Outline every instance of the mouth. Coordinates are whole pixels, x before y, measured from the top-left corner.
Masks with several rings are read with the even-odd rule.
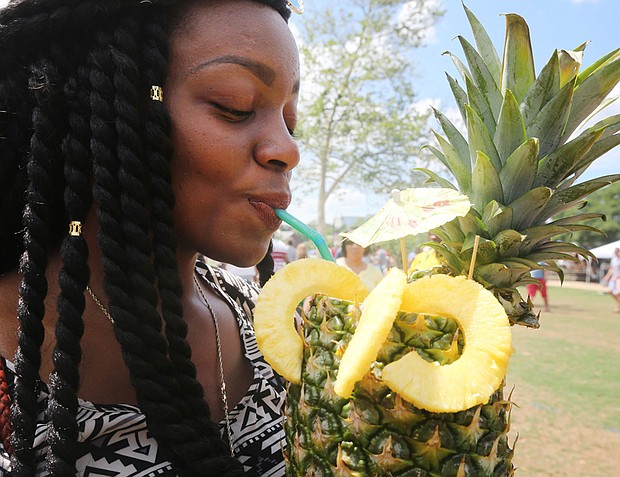
[[[291,199],[290,194],[274,194],[269,196],[253,197],[248,199],[250,204],[254,207],[262,221],[270,228],[272,228],[274,231],[278,229],[282,222],[275,213],[274,208],[286,209],[290,203]]]

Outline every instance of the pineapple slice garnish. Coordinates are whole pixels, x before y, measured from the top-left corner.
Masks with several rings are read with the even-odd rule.
[[[500,386],[505,376],[512,349],[510,325],[503,307],[491,293],[476,282],[462,276],[454,277],[439,274],[423,278],[407,285],[402,300],[402,309],[406,311],[453,318],[457,321],[464,335],[464,348],[460,358],[449,364],[441,366],[437,363],[424,360],[417,352],[413,351],[396,361],[385,366],[381,378],[391,389],[416,406],[432,412],[458,412],[489,401],[490,397]]]
[[[268,363],[285,379],[293,383],[300,384],[303,353],[303,341],[295,327],[294,317],[296,308],[302,300],[311,295],[320,293],[347,301],[362,301],[368,294],[368,289],[356,274],[345,268],[325,260],[308,258],[291,262],[278,271],[265,285],[259,295],[254,312],[254,327],[259,348]]]
[[[393,267],[363,302],[362,313],[355,332],[341,359],[336,380],[334,384],[334,390],[339,396],[347,398],[351,395],[354,385],[368,372],[380,349],[388,336],[401,305],[402,298],[406,283],[406,276],[402,270]]]

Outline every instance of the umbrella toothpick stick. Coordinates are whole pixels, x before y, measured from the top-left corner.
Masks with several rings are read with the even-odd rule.
[[[408,269],[407,266],[407,256],[405,239],[406,238],[402,237],[398,240],[400,240],[400,246],[403,269],[403,270],[406,274]]]
[[[480,236],[476,234],[475,238],[473,248],[472,256],[469,269],[468,278],[468,279],[472,279],[476,260],[479,243]]]

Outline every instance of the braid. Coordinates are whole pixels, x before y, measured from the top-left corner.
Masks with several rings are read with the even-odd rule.
[[[23,69],[19,74],[0,82],[0,139],[0,165],[0,191],[5,191],[0,202],[0,217],[2,217],[2,227],[0,227],[0,241],[3,245],[0,249],[0,273],[13,269],[24,249],[24,245],[21,235],[15,232],[22,229],[23,218],[26,196],[24,192],[27,188],[28,181],[27,170],[27,143],[30,137],[32,106],[32,98],[25,87],[20,89],[19,85],[28,85],[27,69]]]
[[[91,96],[93,141],[91,147],[95,161],[95,176],[96,182],[94,193],[100,206],[99,211],[100,230],[98,240],[103,256],[103,265],[105,274],[104,285],[110,304],[110,310],[115,320],[115,331],[131,376],[140,407],[146,416],[150,431],[163,446],[169,447],[180,460],[178,464],[182,470],[185,466],[194,475],[212,475],[212,471],[218,471],[220,476],[231,465],[221,457],[214,458],[213,464],[224,461],[210,469],[202,465],[194,466],[194,462],[199,463],[205,452],[209,455],[222,455],[226,448],[221,439],[215,442],[201,440],[195,419],[183,413],[183,399],[179,397],[178,384],[170,377],[173,370],[165,353],[166,349],[157,343],[163,339],[160,333],[150,325],[144,324],[133,301],[127,293],[134,286],[125,271],[132,270],[133,265],[127,257],[123,244],[140,238],[117,217],[122,217],[122,208],[130,204],[121,204],[117,197],[122,197],[129,202],[128,191],[114,182],[109,172],[116,170],[121,182],[130,178],[125,164],[116,162],[116,156],[111,153],[115,141],[119,144],[118,149],[120,161],[131,161],[130,152],[122,149],[117,135],[118,127],[112,132],[107,118],[116,103],[118,109],[121,100],[115,92],[114,85],[122,86],[118,73],[105,73],[116,70],[113,61],[121,61],[124,68],[128,66],[121,52],[115,50],[115,55],[110,55],[106,47],[115,40],[100,34],[99,42],[101,46],[93,55],[91,78],[93,92]],[[144,296],[135,298],[144,306]],[[117,115],[127,112],[119,110]],[[136,295],[145,290],[137,290]]]
[[[174,204],[169,166],[172,150],[169,138],[170,130],[170,122],[167,111],[161,101],[149,101],[145,131],[151,184],[155,266],[157,274],[158,291],[162,301],[162,314],[166,323],[166,336],[168,340],[170,357],[177,370],[177,375],[183,394],[189,401],[189,408],[197,419],[209,419],[209,410],[204,399],[203,389],[196,379],[196,370],[191,358],[191,350],[187,341],[187,325],[182,316],[181,294],[182,290],[175,253],[176,241],[172,224],[172,211]],[[164,84],[166,73],[167,42],[166,17],[162,12],[156,12],[151,19],[147,19],[144,23],[145,48],[143,53],[144,91],[152,85]]]
[[[166,323],[166,334],[169,344],[170,357],[176,368],[183,393],[190,401],[190,408],[195,416],[201,419],[208,419],[210,413],[205,401],[202,386],[196,381],[196,370],[191,358],[191,350],[187,341],[187,323],[183,320],[181,300],[182,290],[175,254],[176,242],[172,224],[172,211],[174,204],[169,166],[169,159],[171,155],[171,146],[169,138],[170,122],[167,111],[161,101],[150,101],[148,109],[145,129],[151,186],[155,260],[158,287],[162,302],[162,313]],[[167,31],[164,27],[166,19],[164,14],[158,13],[155,18],[146,21],[144,27],[144,36],[147,40],[144,52],[144,90],[151,85],[163,84],[166,74]]]
[[[80,342],[84,329],[82,317],[85,307],[84,291],[89,281],[88,256],[88,247],[83,237],[66,235],[61,248],[62,268],[59,277],[60,293],[57,303],[59,319],[56,328],[56,346],[53,356],[54,370],[50,377],[50,392],[47,411],[51,424],[48,439],[51,451],[47,457],[48,469],[52,475],[66,475],[75,474],[75,445],[78,435],[78,428],[76,420],[78,406],[77,393],[79,386],[79,365],[81,358]],[[90,186],[91,166],[89,144],[90,127],[86,121],[88,111],[87,98],[82,92],[86,72],[81,67],[77,77],[69,80],[65,88],[65,94],[71,109],[68,114],[69,130],[62,142],[62,151],[65,158],[64,173],[66,184],[64,195],[65,208],[70,219],[86,223],[86,216],[92,204],[92,194]]]
[[[33,475],[35,470],[32,464],[34,460],[32,445],[38,411],[36,390],[40,381],[39,372],[41,361],[40,349],[44,336],[42,321],[45,313],[44,302],[47,292],[47,281],[45,275],[50,238],[49,225],[50,204],[53,196],[53,179],[50,173],[54,152],[49,147],[49,142],[53,141],[56,131],[53,119],[45,115],[47,96],[53,88],[54,76],[53,66],[46,61],[32,67],[29,86],[38,102],[32,113],[33,133],[30,144],[30,155],[27,168],[29,183],[27,194],[27,202],[24,212],[24,245],[25,249],[20,269],[23,277],[19,292],[18,316],[20,327],[18,334],[19,347],[15,359],[16,376],[15,393],[15,401],[12,411],[12,417],[16,436],[12,441],[13,452],[12,461],[15,476]]]
[[[272,255],[273,247],[273,243],[271,241],[266,255],[257,266],[257,269],[259,273],[259,283],[261,287],[273,276],[274,272],[274,261]]]
[[[170,379],[170,368],[159,353],[153,353],[152,345],[142,337],[146,333],[153,335],[138,316],[130,294],[132,287],[127,272],[130,268],[130,263],[124,248],[125,237],[121,221],[123,216],[120,200],[122,194],[116,178],[119,171],[118,159],[115,153],[118,141],[114,121],[114,67],[108,45],[114,40],[107,35],[98,34],[100,47],[92,53],[92,65],[90,76],[92,85],[91,98],[92,115],[91,120],[92,133],[91,150],[93,156],[95,181],[94,195],[99,205],[98,212],[99,224],[98,243],[103,255],[104,287],[109,300],[109,309],[115,321],[115,332],[122,349],[140,405],[147,416],[156,414],[157,402],[172,402],[176,388],[174,381]],[[157,410],[163,422],[178,423],[183,420],[172,406]],[[158,424],[153,422],[151,432],[158,436]],[[166,387],[156,383],[166,378]]]
[[[166,336],[168,340],[170,357],[177,370],[177,379],[181,388],[188,420],[186,424],[197,428],[197,442],[172,444],[176,452],[181,456],[192,473],[199,475],[206,469],[217,470],[219,475],[236,475],[239,471],[237,462],[222,457],[228,450],[221,437],[217,425],[209,420],[210,411],[204,399],[204,393],[196,378],[196,370],[191,358],[191,350],[187,341],[187,326],[182,317],[181,294],[182,293],[175,254],[176,244],[172,224],[172,209],[174,204],[169,167],[171,148],[169,139],[170,121],[165,107],[159,101],[151,101],[148,108],[146,125],[147,153],[151,174],[150,182],[151,186],[155,260],[159,290],[162,301],[162,311],[166,324]],[[144,90],[151,85],[163,84],[166,75],[167,33],[165,26],[165,16],[160,13],[144,22],[144,36],[146,40],[144,55]]]

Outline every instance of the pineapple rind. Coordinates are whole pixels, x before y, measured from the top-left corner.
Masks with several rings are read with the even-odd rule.
[[[295,261],[280,269],[264,286],[258,298],[254,312],[254,327],[258,346],[266,360],[283,378],[294,383],[300,383],[304,344],[295,327],[294,317],[296,308],[303,299],[315,293],[322,293],[350,301],[362,300],[368,293],[367,287],[356,274],[332,262],[308,258]]]
[[[398,311],[401,306],[401,302],[406,283],[406,275],[401,269],[393,268],[371,292],[364,301],[362,314],[356,330],[341,359],[337,377],[334,386],[335,392],[342,397],[349,397],[356,382],[360,380],[369,370],[379,351],[392,327]]]
[[[359,305],[318,295],[306,301],[302,314],[306,342],[315,344],[304,347],[303,385],[289,385],[286,404],[287,464],[287,477],[312,475],[333,476],[343,471],[369,476],[409,476],[444,477],[460,475],[482,477],[509,477],[513,475],[511,462],[513,453],[508,440],[510,402],[502,398],[501,386],[488,402],[457,413],[432,413],[416,407],[394,392],[380,379],[381,368],[401,356],[400,345],[396,347],[389,345],[401,343],[405,347],[404,354],[413,347],[422,353],[434,349],[445,349],[458,328],[454,320],[435,316],[399,312],[390,333],[370,371],[356,384],[350,399],[339,398],[333,391],[333,376],[339,365],[343,344],[349,341],[359,322]],[[331,341],[319,339],[315,332],[324,328],[326,333],[343,333]],[[326,378],[315,372],[317,364],[312,357],[321,354]],[[337,470],[339,449],[346,466]],[[335,328],[323,323],[343,323]]]
[[[462,276],[432,275],[408,284],[404,293],[401,308],[408,311],[457,319],[464,336],[464,349],[459,359],[443,366],[423,359],[415,350],[400,359],[385,366],[382,375],[383,380],[391,389],[416,406],[434,412],[457,412],[488,401],[490,397],[501,385],[505,376],[512,348],[511,341],[510,325],[504,309],[492,294],[477,283]],[[437,290],[441,290],[441,300],[437,300]]]

